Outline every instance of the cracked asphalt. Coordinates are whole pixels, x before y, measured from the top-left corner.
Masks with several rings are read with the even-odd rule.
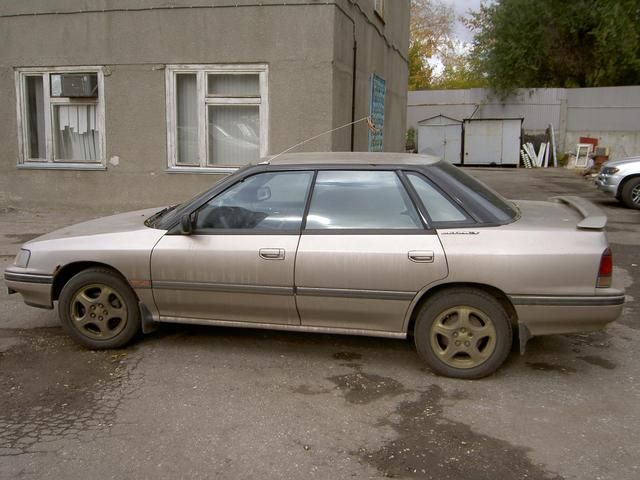
[[[530,479],[640,479],[640,361],[636,355],[640,334],[640,255],[640,211],[629,211],[596,190],[590,181],[566,170],[530,170],[474,169],[469,171],[509,198],[542,199],[561,194],[583,195],[601,206],[609,216],[608,234],[614,253],[615,273],[627,287],[628,303],[621,318],[602,332],[534,338],[523,357],[514,350],[498,374],[480,381],[459,381],[434,376],[420,361],[411,343],[399,340],[168,325],[124,350],[93,352],[80,348],[61,331],[55,312],[26,307],[18,296],[0,293],[0,479],[173,478],[268,479],[406,478],[467,479],[525,478]],[[20,243],[59,226],[96,216],[96,212],[26,212],[0,206],[0,269],[8,265]]]

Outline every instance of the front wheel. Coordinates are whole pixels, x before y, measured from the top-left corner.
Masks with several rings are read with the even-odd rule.
[[[63,326],[74,339],[90,349],[102,349],[119,348],[129,343],[141,328],[140,315],[136,295],[127,282],[116,273],[106,269],[95,268],[82,271],[70,279],[61,291],[58,308],[60,320]]]
[[[633,178],[625,183],[621,193],[621,200],[627,207],[631,208],[640,209],[640,177],[636,177],[638,178]]]
[[[501,304],[491,295],[481,290],[465,288],[456,288],[439,292],[427,301],[418,314],[414,334],[415,342],[418,353],[435,373],[449,377],[467,379],[475,379],[487,376],[495,372],[505,360],[511,350],[512,340],[512,330],[509,318]]]

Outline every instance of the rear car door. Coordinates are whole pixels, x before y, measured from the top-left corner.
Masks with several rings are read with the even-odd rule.
[[[189,319],[287,324],[298,325],[299,321],[294,298],[294,264],[304,209],[313,175],[311,171],[278,171],[257,173],[241,180],[206,203],[192,214],[194,231],[188,235],[177,232],[165,235],[154,248],[151,261],[153,295],[162,320],[188,321]]]
[[[444,250],[435,231],[427,227],[426,219],[420,214],[411,197],[415,192],[401,173],[391,170],[320,170],[317,175],[298,250],[295,269],[296,300],[302,325],[318,327],[375,330],[386,332],[402,332],[406,312],[416,293],[428,284],[445,278],[448,272]]]

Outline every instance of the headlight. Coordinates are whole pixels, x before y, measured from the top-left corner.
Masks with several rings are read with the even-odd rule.
[[[29,265],[28,264],[30,257],[30,251],[25,249],[21,249],[16,256],[15,260],[14,261],[14,265],[18,267],[25,268]]]
[[[602,169],[602,173],[606,175],[612,175],[620,171],[619,170],[619,169],[615,167],[605,167]]]

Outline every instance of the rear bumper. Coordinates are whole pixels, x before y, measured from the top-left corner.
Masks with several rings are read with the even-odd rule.
[[[9,293],[20,293],[25,303],[31,306],[42,308],[53,309],[52,294],[53,275],[30,274],[5,271],[4,276],[5,283],[7,286]]]
[[[525,326],[531,336],[572,333],[599,330],[617,319],[621,313],[625,302],[624,294],[608,296],[511,296],[510,298],[517,312],[519,324]]]

